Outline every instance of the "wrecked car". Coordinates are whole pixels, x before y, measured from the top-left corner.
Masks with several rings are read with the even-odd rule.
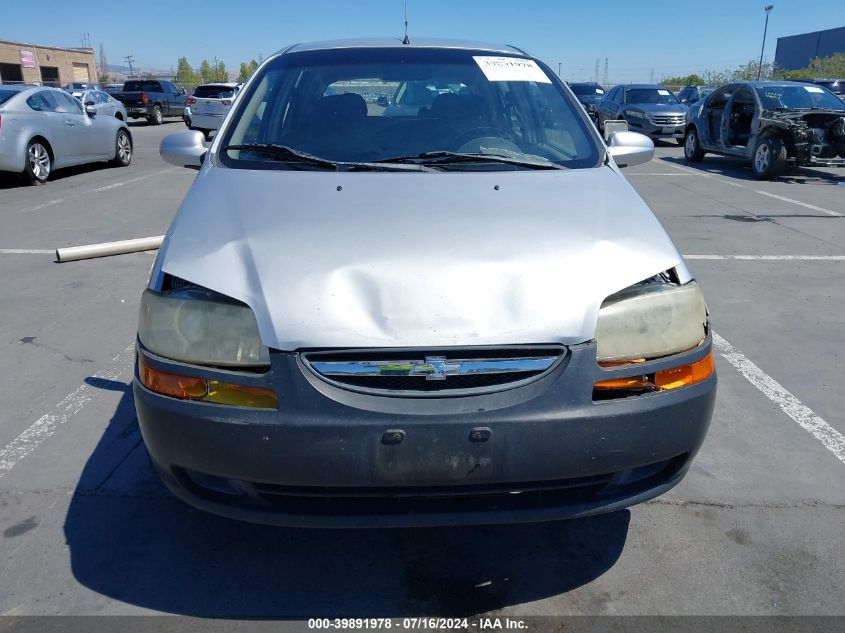
[[[829,91],[817,85],[795,82],[751,81],[731,84],[717,89],[690,111],[685,134],[684,153],[688,162],[700,162],[707,152],[743,158],[749,161],[755,177],[761,179],[775,178],[788,168],[805,166],[816,167],[845,167],[845,104]]]
[[[266,60],[249,80],[209,148],[198,131],[165,137],[160,152],[168,162],[200,169],[165,237],[141,300],[134,391],[140,427],[152,462],[173,494],[200,508],[235,518],[291,526],[367,527],[544,521],[617,510],[662,494],[683,479],[708,430],[716,389],[709,318],[701,289],[662,226],[618,169],[648,161],[655,151],[651,139],[629,131],[611,132],[606,146],[575,97],[546,65],[515,47],[447,41],[386,39],[298,44]],[[355,92],[363,82],[382,95],[409,83],[440,86],[426,106],[388,116]]]

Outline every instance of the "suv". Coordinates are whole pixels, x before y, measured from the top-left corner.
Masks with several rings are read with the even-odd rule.
[[[669,89],[662,85],[642,84],[618,85],[607,93],[596,109],[597,123],[600,130],[604,130],[604,122],[610,120],[623,120],[627,122],[629,129],[646,135],[653,139],[664,138],[674,138],[679,144],[683,144],[684,128],[688,107],[680,103]]]
[[[845,79],[817,79],[813,82],[829,90],[843,100],[845,100]]]
[[[150,457],[170,490],[194,506],[233,517],[283,525],[362,527],[542,521],[615,510],[660,495],[682,479],[705,436],[716,389],[708,317],[701,290],[660,223],[618,169],[645,162],[655,153],[651,139],[625,130],[612,133],[607,147],[574,96],[546,65],[515,47],[423,39],[407,45],[388,39],[294,45],[265,62],[247,84],[208,149],[200,132],[185,131],[162,139],[161,154],[168,162],[200,169],[163,242],[141,301],[134,392],[140,426]],[[431,101],[401,115],[368,103],[358,92],[366,81],[369,93],[390,95],[397,85],[431,86]]]
[[[228,113],[241,85],[236,83],[212,83],[198,86],[192,95],[187,98],[183,118],[189,129],[202,132],[207,140],[212,132],[217,130]]]
[[[845,104],[821,86],[791,81],[750,81],[731,84],[717,89],[690,111],[689,123],[686,129],[684,149],[686,159],[691,162],[701,161],[707,152],[742,158],[750,162],[754,176],[760,179],[774,179],[788,167],[805,166],[845,167]]]

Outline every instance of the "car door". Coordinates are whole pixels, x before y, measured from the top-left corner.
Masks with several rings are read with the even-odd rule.
[[[717,90],[710,94],[705,103],[699,123],[698,129],[701,146],[711,150],[715,149],[722,150],[721,135],[721,129],[722,115],[729,100],[736,86],[730,85]]]
[[[104,136],[104,125],[95,123],[102,117],[96,116],[92,118],[85,114],[81,103],[69,95],[61,91],[51,91],[52,96],[57,100],[57,111],[64,116],[67,131],[69,136],[71,154],[76,157],[75,162],[86,162],[97,159],[103,155]]]
[[[71,159],[70,139],[64,117],[59,113],[55,112],[55,100],[50,96],[51,90],[42,90],[30,95],[25,101],[31,112],[26,117],[34,134],[42,135],[48,142],[53,152],[53,168],[68,164]]]
[[[597,107],[597,115],[600,125],[603,125],[605,121],[609,118],[608,113],[611,109],[613,100],[618,92],[619,88],[615,87],[608,93],[604,97]]]
[[[167,106],[167,111],[165,114],[169,116],[176,116],[181,114],[181,108],[179,104],[181,95],[175,85],[166,81],[161,81],[162,87],[165,95]]]

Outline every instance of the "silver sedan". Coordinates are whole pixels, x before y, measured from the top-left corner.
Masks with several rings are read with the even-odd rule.
[[[93,106],[98,114],[113,116],[122,121],[127,120],[127,113],[124,104],[105,92],[100,90],[92,89],[84,91],[78,95],[73,93],[84,106]]]
[[[65,91],[54,88],[0,85],[0,172],[10,172],[22,175],[25,181],[34,184],[45,183],[53,170],[74,165],[108,160],[119,167],[130,165],[133,148],[132,137],[126,123],[113,116],[98,114],[96,108],[83,105]]]

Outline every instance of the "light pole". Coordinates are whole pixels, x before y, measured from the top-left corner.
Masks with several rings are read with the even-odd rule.
[[[765,44],[769,15],[774,6],[770,4],[765,6],[764,8],[766,16],[765,21],[764,31],[760,57],[758,67],[757,80],[759,81],[761,76],[763,56]]]
[[[558,74],[559,78],[561,76],[561,72],[562,62],[558,62]]]

